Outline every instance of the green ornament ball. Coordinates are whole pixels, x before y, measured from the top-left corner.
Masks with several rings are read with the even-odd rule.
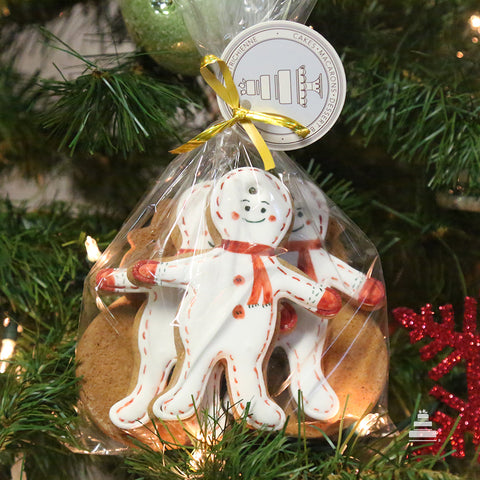
[[[134,42],[143,49],[160,65],[173,72],[182,74],[195,75],[199,73],[200,55],[185,25],[180,9],[173,0],[120,0],[120,8],[128,31]]]

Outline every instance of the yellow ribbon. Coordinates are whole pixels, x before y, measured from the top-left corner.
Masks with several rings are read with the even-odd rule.
[[[232,110],[232,118],[211,126],[189,141],[170,152],[176,154],[185,153],[193,150],[217,134],[239,122],[247,133],[260,154],[263,161],[265,170],[272,170],[275,166],[272,155],[260,133],[252,122],[257,121],[277,126],[287,127],[304,139],[310,132],[307,128],[290,118],[282,115],[252,111],[241,107],[239,95],[232,76],[225,62],[214,55],[208,55],[203,58],[200,72],[205,81],[215,92]],[[208,67],[214,63],[218,64],[225,83],[225,86]]]

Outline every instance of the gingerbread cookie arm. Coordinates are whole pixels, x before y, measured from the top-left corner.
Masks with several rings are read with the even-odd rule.
[[[96,276],[96,289],[103,292],[118,293],[131,293],[146,292],[146,289],[133,284],[128,278],[127,274],[128,270],[125,268],[107,268],[99,271]]]
[[[340,297],[335,291],[330,288],[315,282],[304,275],[299,271],[294,269],[285,262],[280,261],[274,257],[269,257],[269,260],[275,267],[272,273],[275,279],[274,283],[277,287],[274,296],[287,298],[296,303],[319,315],[326,317],[334,316],[340,309],[342,305]]]
[[[363,308],[370,309],[375,309],[379,308],[383,305],[385,298],[385,291],[382,283],[377,280],[366,275],[350,266],[349,264],[330,254],[322,248],[309,251],[318,281],[332,287],[349,296]]]
[[[195,266],[206,261],[212,257],[211,251],[206,253],[177,259],[165,262],[161,262],[150,260],[140,261],[132,268],[131,272],[133,276],[139,283],[147,285],[166,286],[177,286],[185,288],[190,283]]]

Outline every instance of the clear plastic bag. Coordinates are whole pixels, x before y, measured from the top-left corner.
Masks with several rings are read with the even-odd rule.
[[[289,416],[286,433],[297,436],[299,420],[307,437],[337,433],[342,415],[344,428],[368,413],[379,415],[384,409],[384,391],[387,379],[388,359],[385,324],[385,294],[380,263],[375,248],[365,237],[285,153],[274,152],[276,170],[265,172],[257,151],[232,131],[223,132],[197,150],[177,158],[138,207],[89,274],[86,281],[78,351],[79,373],[83,378],[80,409],[105,435],[89,433],[84,441],[102,443],[105,436],[128,445],[133,437],[160,449],[162,440],[183,443],[201,429],[201,411],[222,419],[214,425],[242,417],[254,429],[281,429]]]
[[[86,278],[77,355],[82,383],[79,408],[86,422],[80,436],[87,452],[116,453],[129,446],[134,438],[161,450],[167,442],[186,445],[202,431],[217,436],[231,423],[240,419],[253,429],[285,430],[288,435],[314,437],[333,435],[359,421],[361,434],[374,432],[387,423],[385,396],[388,373],[388,351],[385,290],[379,258],[373,245],[284,152],[272,152],[276,168],[267,172],[257,150],[236,127],[219,133],[194,151],[178,156],[135,210]],[[220,55],[234,34],[261,21],[276,19],[305,21],[315,1],[218,0],[213,3],[180,0],[188,27],[203,53]]]
[[[225,0],[176,0],[177,4],[181,7],[185,23],[192,38],[196,43],[199,50],[202,55],[212,54],[220,57],[228,43],[240,32],[261,22],[273,20],[287,20],[304,23],[310,14],[317,0]]]

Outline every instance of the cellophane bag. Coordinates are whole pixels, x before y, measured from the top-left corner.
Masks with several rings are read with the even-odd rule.
[[[178,156],[165,170],[91,270],[85,282],[77,357],[81,387],[79,409],[85,422],[80,433],[85,452],[117,453],[140,441],[160,451],[167,445],[188,444],[201,435],[218,438],[231,422],[242,421],[255,430],[285,430],[287,435],[311,438],[337,434],[339,429],[356,425],[360,434],[376,432],[386,424],[386,389],[388,374],[388,346],[386,328],[386,298],[380,260],[372,243],[284,152],[273,152],[275,168],[267,171],[257,150],[238,128],[223,131],[195,150]],[[207,27],[201,49],[218,54],[238,30],[271,18],[304,20],[315,2],[224,1],[198,15],[192,35],[196,40]],[[195,1],[181,0],[186,13],[197,7]]]
[[[317,0],[292,1],[288,0],[175,0],[182,10],[185,23],[190,34],[201,54],[221,56],[225,48],[236,35],[248,28],[262,22],[273,20],[286,20],[305,23]]]

